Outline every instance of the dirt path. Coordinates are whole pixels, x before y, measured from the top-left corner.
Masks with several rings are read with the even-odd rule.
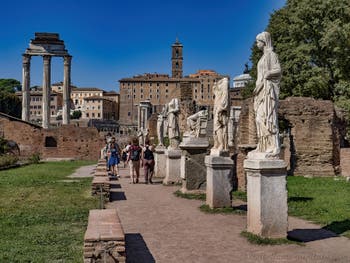
[[[152,185],[144,185],[142,179],[140,184],[129,184],[130,180],[127,176],[127,169],[121,169],[121,179],[117,181],[111,197],[116,201],[109,203],[108,208],[117,208],[126,236],[127,244],[128,262],[162,262],[166,263],[177,262],[256,262],[350,262],[350,240],[344,237],[336,237],[330,232],[323,230],[318,226],[296,218],[289,218],[289,227],[293,234],[306,237],[313,241],[306,242],[305,246],[295,245],[260,246],[248,243],[246,239],[240,236],[241,231],[245,230],[247,216],[239,215],[206,214],[197,209],[204,202],[196,200],[190,200],[179,198],[172,193],[180,187],[168,186],[163,186],[160,182]]]

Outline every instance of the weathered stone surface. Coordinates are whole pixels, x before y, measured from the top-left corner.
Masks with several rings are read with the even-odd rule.
[[[233,174],[233,161],[228,157],[214,156],[210,155],[205,157],[205,164],[207,168],[207,179],[206,200],[206,204],[213,208],[226,207],[230,207],[232,203],[231,197]]]
[[[275,238],[281,238],[286,237],[288,228],[288,211],[287,200],[286,177],[286,163],[282,160],[258,160],[246,159],[244,162],[244,167],[247,174],[247,200],[248,204],[247,227],[247,231],[264,237]]]
[[[125,262],[126,258],[125,247],[125,235],[116,209],[106,209],[102,210],[90,210],[87,230],[84,236],[84,262],[102,262],[102,260],[106,260],[106,262]]]
[[[346,177],[350,177],[350,148],[341,148],[340,151],[340,157],[341,175]]]
[[[165,177],[166,165],[166,158],[165,154],[166,148],[165,146],[157,146],[155,149],[155,155],[154,153],[155,160],[154,177]]]
[[[180,145],[181,150],[182,148],[181,165],[181,169],[182,187],[181,191],[185,193],[194,190],[206,190],[206,167],[204,161],[205,157],[208,152],[209,143],[206,138],[184,137],[184,139]]]
[[[165,152],[166,164],[166,168],[165,173],[166,171],[165,177],[163,181],[163,184],[167,185],[168,184],[180,183],[181,181],[181,173],[180,169],[181,165],[181,150],[166,150]]]

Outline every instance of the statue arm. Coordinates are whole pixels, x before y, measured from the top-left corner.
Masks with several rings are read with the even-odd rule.
[[[270,54],[270,67],[271,69],[266,72],[264,78],[268,80],[279,79],[281,75],[281,67],[279,62],[278,59],[277,55],[275,53],[271,53],[273,54]]]

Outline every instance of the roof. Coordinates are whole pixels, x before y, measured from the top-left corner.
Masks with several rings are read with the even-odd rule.
[[[0,117],[6,118],[12,121],[16,121],[20,122],[25,123],[32,126],[36,128],[40,128],[41,129],[42,127],[36,124],[34,124],[30,122],[25,121],[21,119],[8,115],[4,113],[0,112]]]
[[[103,90],[99,88],[93,87],[75,87],[77,88],[72,88],[72,92],[87,91],[102,91],[103,93]]]
[[[133,77],[131,78],[124,78],[119,80],[119,82],[199,82],[199,80],[194,78],[177,78],[167,77],[169,78],[161,77],[148,78],[146,77]]]

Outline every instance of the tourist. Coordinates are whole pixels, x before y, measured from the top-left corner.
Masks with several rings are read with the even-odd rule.
[[[125,168],[125,166],[127,159],[127,154],[128,156],[127,151],[125,147],[122,151],[121,156],[121,158],[123,162],[123,168]]]
[[[142,165],[144,169],[145,183],[148,184],[148,182],[152,184],[152,179],[154,171],[154,164],[155,166],[154,156],[153,151],[154,153],[154,148],[150,143],[148,139],[145,141],[145,145],[143,149],[142,154],[141,165]]]
[[[119,158],[119,153],[118,151],[115,143],[111,143],[109,147],[109,149],[108,153],[109,157],[108,164],[111,170],[111,173],[113,177],[119,177],[118,165],[120,161]]]
[[[108,144],[109,160],[111,157],[111,152],[112,146],[114,147],[118,158],[117,159],[117,164],[113,165],[115,166],[113,172],[112,169],[112,168],[110,164],[110,161],[108,161],[108,165],[109,169],[111,172],[112,170],[112,175],[117,175],[115,176],[120,177],[119,174],[118,165],[120,161],[120,148],[117,142],[116,141],[115,137],[111,137],[110,139],[110,143]]]
[[[140,159],[142,150],[138,142],[138,138],[134,138],[133,140],[133,144],[129,147],[129,152],[127,162],[128,162],[130,167],[130,171],[131,183],[138,183],[139,181]],[[136,182],[135,179],[135,172],[136,174]]]

